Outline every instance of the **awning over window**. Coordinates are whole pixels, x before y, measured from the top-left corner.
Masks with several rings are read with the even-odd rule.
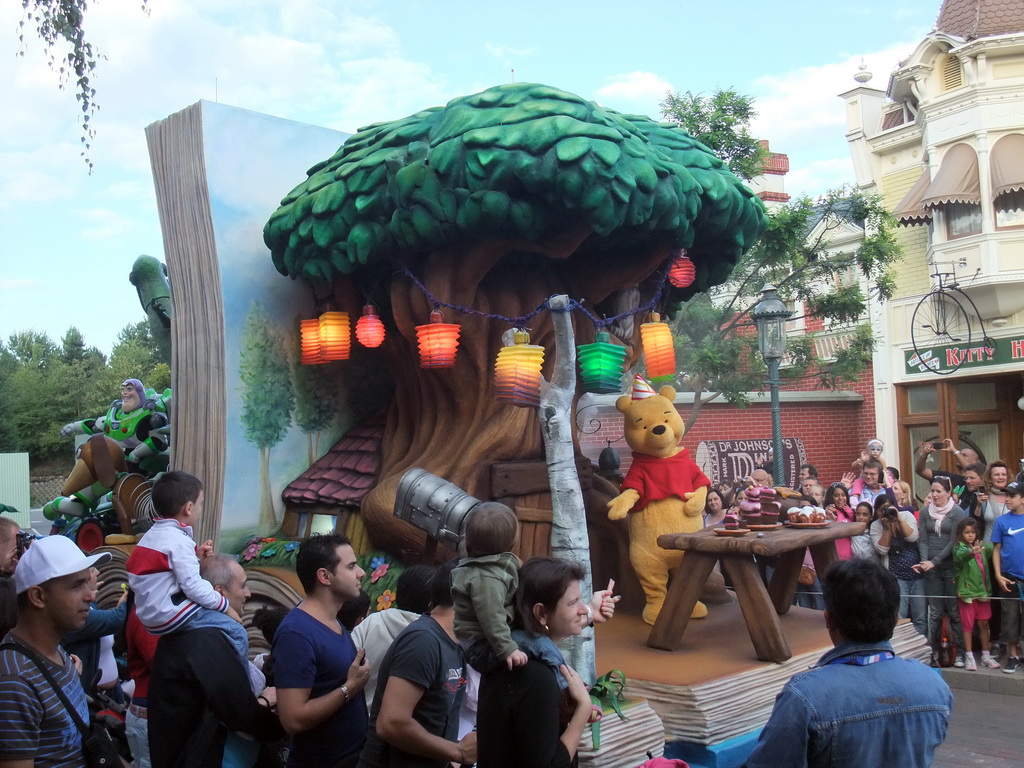
[[[1024,135],[1018,134],[1010,134],[997,141],[990,154],[990,173],[992,185],[992,197],[994,204],[1001,195],[1016,191],[1024,190]]]
[[[948,151],[942,161],[940,168],[928,188],[920,204],[926,209],[956,203],[980,204],[980,185],[977,154],[973,148],[966,144],[957,144]]]
[[[922,225],[931,221],[933,215],[922,206],[921,202],[930,184],[928,171],[926,168],[906,195],[896,207],[893,213],[900,225],[907,226]]]

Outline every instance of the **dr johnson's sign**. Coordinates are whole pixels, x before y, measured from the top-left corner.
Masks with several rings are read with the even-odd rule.
[[[930,373],[948,373],[958,369],[983,367],[1010,363],[1016,361],[1024,361],[1024,338],[1016,339],[997,339],[994,347],[987,347],[983,344],[966,346],[954,345],[934,347],[922,350],[920,355],[912,350],[905,352],[905,365],[907,374]]]
[[[758,467],[770,463],[769,458],[772,440],[768,439],[747,439],[745,440],[729,440],[701,441],[697,447],[694,460],[704,473],[715,483],[725,482],[730,483],[746,478]],[[782,437],[784,478],[775,478],[776,485],[785,485],[790,487],[799,473],[800,466],[808,461],[804,442],[799,438],[790,438]]]

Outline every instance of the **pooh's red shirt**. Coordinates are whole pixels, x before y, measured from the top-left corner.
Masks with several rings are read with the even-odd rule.
[[[621,486],[621,491],[632,489],[637,491],[640,497],[633,510],[644,509],[650,502],[676,496],[685,501],[684,494],[692,492],[703,486],[711,486],[710,481],[690,457],[687,449],[683,448],[676,455],[666,458],[659,458],[633,452],[633,461]]]

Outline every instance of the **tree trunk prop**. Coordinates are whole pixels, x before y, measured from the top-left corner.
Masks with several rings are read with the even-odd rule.
[[[550,298],[548,302],[554,331],[554,360],[551,381],[543,383],[539,413],[547,463],[552,502],[552,524],[551,549],[554,557],[580,563],[585,567],[585,577],[582,585],[583,599],[589,603],[592,590],[592,579],[589,542],[584,501],[575,462],[573,406],[576,392],[576,346],[570,314],[571,306],[568,296],[558,295]],[[586,628],[582,634],[566,641],[570,664],[588,680],[596,680],[596,660],[593,643],[593,629]]]
[[[651,299],[659,287],[652,277],[673,252],[685,247],[697,270],[694,284],[661,295],[658,308],[671,314],[681,301],[726,279],[737,260],[764,229],[764,206],[708,149],[680,129],[636,115],[624,115],[544,84],[505,84],[396,120],[358,130],[333,156],[315,165],[269,218],[263,235],[279,272],[317,284],[334,281],[337,306],[357,314],[362,304],[340,301],[343,286],[358,280],[370,295],[396,265],[409,270],[435,298],[427,298],[413,281],[399,273],[390,278],[389,297],[396,329],[383,349],[397,387],[383,438],[380,484],[364,498],[362,509],[367,530],[377,547],[414,556],[423,549],[425,535],[392,515],[398,480],[408,468],[419,467],[452,481],[479,499],[491,498],[491,465],[498,460],[542,460],[542,428],[535,411],[498,404],[494,397],[492,366],[508,319],[529,326],[533,343],[551,348],[555,334],[548,311],[527,318],[548,297],[564,293],[596,315],[616,316]],[[461,348],[454,369],[419,369],[414,330],[440,302],[485,314],[463,315],[449,309],[447,320],[462,324]],[[629,318],[611,328],[632,353],[640,324]],[[575,328],[580,342],[593,339],[589,322]]]
[[[395,379],[395,397],[390,407],[382,445],[382,463],[378,485],[365,496],[361,509],[367,531],[376,547],[415,557],[425,546],[425,534],[393,516],[398,481],[406,470],[417,466],[454,483],[479,499],[491,498],[490,466],[495,461],[539,459],[544,455],[541,427],[536,410],[505,405],[496,400],[493,383],[493,367],[503,333],[510,326],[505,320],[446,311],[446,321],[463,325],[455,368],[420,369],[415,327],[427,322],[431,307],[416,284],[398,275],[392,281],[390,298],[397,331],[382,348]],[[669,255],[670,245],[656,242],[627,261],[580,251],[590,233],[587,228],[570,226],[541,242],[512,239],[479,240],[464,246],[438,249],[411,268],[433,295],[448,303],[491,315],[526,316],[553,294],[568,294],[594,309],[624,287],[641,286],[642,300],[649,299],[656,287],[644,284]],[[552,351],[555,342],[551,313],[544,310],[529,321],[532,342]],[[635,322],[632,337],[623,340],[635,360],[639,324]],[[581,341],[593,338],[592,324],[584,322],[575,333]],[[549,381],[553,368],[550,353],[543,369]],[[578,319],[575,313],[566,313],[569,326]],[[572,419],[566,416],[566,427],[572,432]],[[575,381],[574,348],[572,377]]]

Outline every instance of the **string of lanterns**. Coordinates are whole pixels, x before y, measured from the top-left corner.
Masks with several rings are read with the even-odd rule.
[[[536,407],[540,403],[541,372],[545,351],[542,346],[530,344],[530,335],[520,324],[545,309],[543,304],[529,315],[519,318],[502,318],[516,326],[512,343],[500,349],[495,364],[495,385],[498,401],[522,407]],[[620,393],[627,349],[611,342],[605,326],[623,317],[647,311],[655,305],[661,294],[660,288],[648,305],[600,321],[575,301],[571,307],[586,313],[599,329],[594,342],[577,346],[578,358],[584,391],[599,394]],[[301,364],[318,364],[348,359],[351,351],[349,314],[345,312],[327,311],[318,318],[300,321]],[[441,306],[475,314],[485,314],[437,301],[412,274],[406,272],[435,305],[428,323],[415,327],[421,368],[452,368],[455,364],[461,330],[460,324],[445,322]],[[675,357],[671,331],[656,312],[650,311],[648,320],[639,327],[648,377],[654,383],[671,380],[675,375]],[[355,335],[360,344],[369,348],[379,347],[385,339],[385,328],[374,305],[367,303],[355,327]],[[679,289],[691,285],[695,278],[695,267],[683,250],[675,255],[662,276]]]

